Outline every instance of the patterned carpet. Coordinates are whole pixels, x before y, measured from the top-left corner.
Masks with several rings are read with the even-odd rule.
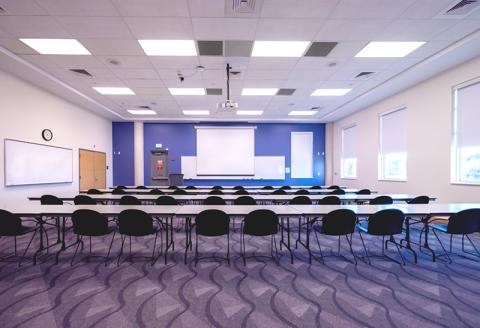
[[[433,263],[428,257],[421,255],[418,264],[414,264],[409,254],[405,253],[409,263],[404,267],[389,261],[374,258],[371,266],[361,262],[356,266],[340,258],[328,257],[325,265],[316,261],[310,266],[306,260],[306,250],[295,250],[295,264],[291,265],[288,256],[281,257],[279,265],[263,258],[249,259],[245,268],[239,254],[239,233],[234,233],[231,244],[232,262],[230,266],[220,261],[203,261],[194,267],[192,251],[187,265],[183,264],[183,234],[177,234],[176,251],[170,258],[168,265],[164,265],[162,257],[153,268],[142,259],[124,263],[117,267],[113,260],[107,268],[99,259],[82,260],[80,256],[72,268],[69,263],[72,251],[66,251],[58,265],[54,265],[54,258],[42,258],[39,265],[33,266],[27,262],[20,269],[13,263],[0,262],[0,327],[8,327],[196,327],[423,327],[478,327],[480,308],[480,263],[455,256],[451,265],[441,262]],[[211,239],[205,238],[200,247],[203,253],[222,255],[226,248],[226,238]],[[256,255],[269,254],[270,240],[261,238],[248,239],[247,251]],[[133,252],[149,254],[154,238],[135,240]],[[92,249],[96,253],[106,253],[110,239],[95,238]],[[1,238],[0,248],[4,254],[13,248],[12,239]],[[381,244],[378,238],[367,238],[367,245],[371,251],[378,251]],[[322,238],[324,253],[331,247],[336,248],[336,239]],[[354,250],[360,252],[360,241],[357,234],[354,238]],[[120,239],[116,239],[113,248],[116,254],[120,246]],[[26,245],[26,238],[18,241],[20,250]],[[348,258],[347,243],[343,241],[343,251]]]

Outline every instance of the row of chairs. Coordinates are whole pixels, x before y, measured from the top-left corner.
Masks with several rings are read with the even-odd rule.
[[[326,188],[327,189],[340,189],[342,188],[337,185],[332,185]],[[243,186],[234,186],[233,189],[240,190],[245,189],[245,187]],[[268,190],[272,190],[275,188],[271,186],[265,186],[261,189]],[[120,185],[115,187],[115,189],[127,189],[127,187],[125,186]],[[136,186],[135,189],[144,189],[142,190],[149,189],[145,186]],[[213,186],[212,189],[216,189],[218,190],[225,189],[221,186]],[[279,188],[280,189],[290,189],[293,187],[286,185]],[[187,189],[197,189],[197,187],[195,186],[188,186],[184,188]],[[309,189],[322,189],[322,187],[320,186],[313,186]],[[180,189],[179,187],[175,186],[169,186],[168,189]]]

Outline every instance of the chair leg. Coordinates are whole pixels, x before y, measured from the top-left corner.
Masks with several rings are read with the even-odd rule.
[[[78,251],[79,245],[80,247],[80,242],[82,238],[81,236],[79,241],[77,241],[77,246],[75,250],[74,254],[71,260],[70,265],[73,266],[74,260]]]
[[[480,257],[480,253],[479,251],[473,242],[468,235],[465,235],[465,236],[472,246],[476,253],[477,254],[475,254],[471,252],[463,251],[465,252],[472,255]]]
[[[29,242],[18,264],[18,267],[20,267],[23,260],[24,259],[27,252],[38,230],[36,229],[33,234],[32,237]],[[36,264],[35,262],[34,265]]]
[[[117,231],[114,231],[110,244],[107,254],[105,261],[105,266],[107,266],[111,250],[114,240],[116,232]]]
[[[154,265],[156,261],[155,253],[156,243],[158,234],[158,230],[155,235],[154,243],[153,248],[151,260],[151,264],[152,266]]]
[[[404,266],[406,263],[402,254],[398,245],[393,236],[391,236],[391,242],[395,245],[400,256],[403,264]]]
[[[354,264],[357,265],[357,262],[356,257],[353,250],[352,244],[353,238],[353,233],[352,235],[351,233],[350,238],[349,240],[348,235],[345,235],[345,237],[349,245],[350,250],[354,260]]]
[[[229,233],[227,233],[227,262],[229,266],[230,264],[230,240]]]
[[[17,253],[17,238],[18,237],[14,236],[14,254],[16,257]]]
[[[364,249],[369,266],[370,265],[371,265],[370,257],[368,253],[367,249],[365,245],[361,231],[359,231],[359,235],[361,240],[362,245]]]
[[[129,256],[131,260],[132,254],[132,238],[133,237],[129,236]]]
[[[244,266],[246,266],[245,249],[245,245],[244,234],[242,230],[241,232],[240,241],[241,255],[243,260]]]
[[[276,235],[273,235],[273,242],[275,250],[275,261],[277,265],[279,265],[278,256],[278,252],[276,240]]]
[[[452,261],[448,253],[443,245],[443,244],[437,234],[435,230],[436,229],[430,229],[434,232],[433,233],[435,236],[441,247],[448,259],[449,263],[452,263]]]
[[[313,230],[315,234],[316,239],[320,254],[322,263],[325,264],[324,258],[320,243],[318,235],[316,230],[314,228]]]
[[[450,237],[450,252],[452,252],[452,248],[453,234],[451,234]]]
[[[196,238],[195,253],[195,267],[197,266],[198,260],[198,236],[196,233]]]
[[[121,236],[121,248],[118,255],[117,262],[117,267],[119,266],[121,257],[123,253],[124,241],[125,243],[126,236]]]

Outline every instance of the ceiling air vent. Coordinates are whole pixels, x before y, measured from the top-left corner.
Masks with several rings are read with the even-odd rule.
[[[367,78],[371,76],[374,72],[361,72],[354,77],[356,78]]]
[[[3,14],[7,14],[7,11],[5,10],[6,9],[0,6],[0,15]]]
[[[255,10],[255,0],[233,0],[233,12],[238,13],[253,13]]]
[[[139,105],[141,106],[136,106],[136,108],[141,109],[151,109],[151,107],[147,105]]]
[[[85,77],[93,77],[87,70],[83,69],[69,69],[69,70],[77,75]]]
[[[459,19],[463,18],[467,16],[480,7],[480,0],[458,0],[441,12],[436,18],[450,18]]]

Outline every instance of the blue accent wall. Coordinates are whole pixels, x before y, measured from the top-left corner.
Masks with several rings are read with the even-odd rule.
[[[169,173],[181,173],[181,156],[196,156],[196,133],[195,126],[203,125],[210,126],[256,126],[255,139],[255,156],[285,156],[285,166],[290,168],[290,154],[291,132],[312,131],[314,139],[313,146],[314,150],[313,159],[314,179],[292,179],[289,174],[285,174],[286,180],[185,180],[185,185],[282,185],[286,184],[293,185],[324,185],[324,178],[325,124],[288,124],[272,123],[258,124],[236,123],[144,123],[144,161],[145,183],[147,184],[149,180],[150,151],[155,149],[155,144],[160,143],[163,147],[169,149]],[[115,176],[115,164],[114,166],[114,178]]]
[[[113,122],[112,127],[113,164],[113,185],[134,185],[134,126],[133,122]]]

